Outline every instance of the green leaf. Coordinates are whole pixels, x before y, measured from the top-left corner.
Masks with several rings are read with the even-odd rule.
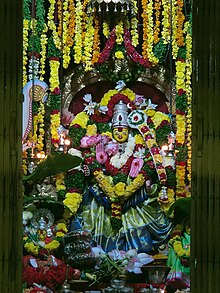
[[[167,213],[168,218],[171,214],[172,214],[174,210],[178,213],[181,213],[187,216],[190,216],[191,208],[191,198],[189,197],[185,198],[181,198],[176,200],[170,207]]]
[[[48,155],[48,156],[45,160],[40,163],[39,163],[37,167],[33,173],[23,178],[24,183],[32,181],[32,182],[36,182],[41,180],[49,176],[58,174],[69,170],[80,165],[82,159],[76,156],[73,156],[69,154],[60,153],[62,154],[52,155]]]

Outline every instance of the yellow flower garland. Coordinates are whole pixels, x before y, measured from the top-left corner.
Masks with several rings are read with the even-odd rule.
[[[48,28],[46,24],[44,24],[44,28],[41,35],[41,42],[40,40],[41,45],[41,49],[40,56],[41,54],[40,63],[40,72],[39,70],[40,77],[39,79],[43,81],[44,79],[45,69],[45,65],[47,49],[46,47],[47,43],[48,40],[47,35]]]
[[[63,47],[63,66],[65,69],[68,68],[70,61],[70,46],[67,46],[68,32],[69,34],[68,26],[70,15],[70,13],[68,9],[69,1],[70,0],[66,0],[64,1],[63,2],[63,24],[62,22],[63,28],[62,33],[63,33],[62,37]]]
[[[71,216],[76,213],[79,207],[81,202],[82,202],[82,195],[80,193],[74,192],[67,192],[66,195],[65,199],[63,200],[63,204],[68,207],[69,210],[65,210],[64,215],[65,220]]]
[[[116,26],[116,31],[115,29],[116,35],[116,44],[121,45],[123,41],[123,34],[124,32],[123,23],[121,20]]]
[[[103,171],[99,170],[101,171],[95,171],[94,173],[94,177],[99,186],[103,191],[109,198],[111,202],[116,202],[120,201],[122,203],[144,185],[145,181],[145,178],[143,174],[139,174],[133,181],[127,184],[120,182],[115,185],[113,185],[112,178],[111,176],[104,175]]]
[[[26,69],[28,58],[27,54],[28,46],[28,40],[29,28],[29,24],[30,24],[29,20],[25,19],[23,21],[23,85],[24,87],[27,82],[27,69]]]
[[[49,0],[50,6],[49,6],[47,18],[48,18],[48,28],[52,31],[53,39],[55,46],[59,49],[61,49],[61,40],[59,36],[57,30],[55,22],[54,24],[54,19],[55,5],[56,1],[54,0]]]
[[[55,182],[56,190],[58,191],[62,190],[66,190],[66,185],[65,187],[64,179],[65,177],[63,173],[61,173],[55,176],[56,180]]]
[[[181,89],[185,90],[185,77],[186,63],[181,61],[177,61],[175,62],[176,68],[176,86],[177,92],[180,88]]]
[[[60,85],[59,78],[59,72],[60,62],[57,60],[49,60],[50,70],[50,76],[49,80],[50,86],[50,90],[52,93],[55,88],[59,88],[59,83]]]
[[[187,32],[186,37],[186,83],[185,81],[186,86],[187,102],[188,103],[186,119],[187,125],[187,144],[188,150],[187,169],[188,173],[187,176],[189,183],[190,186],[191,184],[191,158],[192,148],[191,144],[192,132],[192,90],[191,85],[192,65],[192,39],[190,31],[189,33],[190,28],[190,24],[191,23],[187,22],[184,29]]]
[[[149,0],[148,2],[147,11],[148,19],[147,34],[148,38],[147,55],[148,56],[150,63],[151,61],[154,65],[158,64],[159,61],[158,58],[156,58],[153,52],[154,36],[154,31],[153,14],[153,0]]]
[[[93,18],[92,9],[90,6],[88,9],[88,15],[86,21],[85,31],[84,50],[84,56],[83,60],[85,64],[85,71],[89,71],[92,70],[92,57],[93,47],[94,35]]]
[[[175,1],[173,6],[172,4],[172,36],[173,34],[172,39],[172,55],[174,60],[176,59],[178,54],[179,48],[177,42],[177,8],[175,4]]]
[[[110,34],[110,30],[108,22],[104,21],[103,24],[103,35],[107,38],[108,38]]]
[[[183,115],[177,114],[176,117],[176,129],[177,127],[176,136],[176,141],[181,144],[182,144],[186,141],[185,140],[186,124],[185,115]]]
[[[117,90],[109,90],[107,93],[106,92],[100,102],[100,106],[107,106],[112,96],[119,93]],[[120,94],[122,94],[126,96],[131,100],[129,101],[133,101],[134,100],[136,96],[134,92],[131,90],[127,88],[122,90],[121,89]]]
[[[138,39],[138,21],[137,16],[138,10],[137,5],[137,1],[133,0],[132,3],[133,7],[134,15],[131,19],[131,34],[132,44],[135,48],[137,46],[139,42]]]
[[[44,133],[45,135],[44,126],[44,121],[45,111],[45,107],[43,102],[39,102],[40,104],[38,115],[38,118],[37,118],[39,126],[38,125],[38,130],[39,134],[36,142],[36,148],[39,150],[37,151],[42,151],[44,147]]]
[[[75,23],[75,33],[74,42],[75,40],[74,49],[74,61],[77,65],[78,64],[81,62],[82,58],[82,20],[83,12],[82,8],[83,8],[82,4],[80,0],[77,0],[76,3],[75,12],[76,10]]]
[[[83,128],[86,128],[88,120],[89,120],[89,115],[85,112],[81,112],[79,113],[78,113],[74,119],[72,121],[70,126],[75,125],[73,124],[77,124],[79,125]]]
[[[171,28],[170,19],[170,13],[171,9],[170,4],[170,0],[162,0],[162,4],[163,8],[162,13],[162,29],[161,33],[163,40],[164,44],[168,44],[170,41]]]
[[[60,113],[56,114],[50,115],[51,127],[51,138],[56,141],[59,141],[59,138],[58,129],[60,125]]]

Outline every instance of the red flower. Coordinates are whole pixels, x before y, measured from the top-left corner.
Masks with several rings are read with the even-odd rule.
[[[104,114],[95,114],[91,116],[91,118],[94,122],[99,123],[105,123],[109,121],[109,116]]]
[[[88,165],[92,164],[95,160],[95,157],[93,156],[89,156],[91,157],[85,157],[84,159],[84,163]]]
[[[51,93],[54,95],[60,95],[61,92],[59,87],[56,87]]]
[[[186,164],[186,162],[180,161],[182,162],[176,161],[176,165],[183,166],[187,165]]]
[[[51,111],[51,115],[58,114],[60,113],[60,111],[56,109],[56,110]]]
[[[52,141],[52,144],[59,144],[59,140],[54,139],[50,140]]]
[[[176,114],[182,115],[182,116],[186,113],[178,109],[176,109]]]
[[[178,96],[181,96],[186,93],[183,89],[179,89],[178,92]]]
[[[148,126],[144,126],[141,128],[141,132],[144,133],[148,132],[149,130]]]

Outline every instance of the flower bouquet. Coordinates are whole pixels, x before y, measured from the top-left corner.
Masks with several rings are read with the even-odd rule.
[[[140,274],[142,273],[141,266],[145,265],[154,261],[152,257],[145,253],[139,253],[134,249],[130,250],[126,252],[122,250],[118,250],[116,249],[109,252],[105,253],[100,246],[91,248],[97,261],[97,264],[94,269],[89,271],[85,272],[85,277],[91,281],[92,281],[91,285],[97,282],[101,281],[105,281],[109,282],[111,279],[120,278],[125,278],[127,273],[131,273]]]

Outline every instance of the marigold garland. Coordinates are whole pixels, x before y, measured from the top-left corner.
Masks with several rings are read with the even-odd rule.
[[[69,0],[69,17],[68,28],[68,32],[67,37],[66,44],[70,49],[74,43],[73,38],[73,37],[75,33],[75,16],[76,18],[75,11],[74,0]]]
[[[145,178],[143,174],[139,174],[131,183],[126,184],[122,182],[120,182],[115,185],[112,183],[111,176],[104,175],[103,171],[99,170],[101,171],[95,171],[94,173],[94,177],[99,186],[103,191],[109,198],[111,202],[118,202],[122,203],[144,185],[145,181]]]
[[[143,37],[142,52],[142,56],[145,58],[147,58],[148,39],[148,16],[147,11],[148,9],[147,0],[143,0],[141,1],[142,5],[142,9],[143,11],[141,17],[142,15],[143,21]]]
[[[94,36],[93,49],[92,64],[96,64],[94,63],[98,62],[99,57],[100,53],[100,36],[99,34],[100,26],[98,17],[95,14],[94,25]]]
[[[155,0],[154,4],[155,16],[155,23],[153,31],[154,31],[154,44],[157,44],[158,43],[160,39],[159,38],[160,29],[161,21],[160,23],[161,7],[161,0]]]
[[[70,46],[67,45],[68,34],[69,32],[68,27],[70,15],[69,9],[68,8],[69,4],[69,0],[65,0],[64,2],[63,0],[63,14],[62,31],[62,36],[63,54],[63,66],[65,69],[69,67],[68,66],[70,62]]]
[[[185,42],[184,41],[183,27],[185,19],[185,16],[183,12],[184,1],[182,0],[177,0],[177,4],[176,2],[177,8],[176,6],[177,12],[177,24],[176,40],[178,47],[180,47],[184,46]]]

